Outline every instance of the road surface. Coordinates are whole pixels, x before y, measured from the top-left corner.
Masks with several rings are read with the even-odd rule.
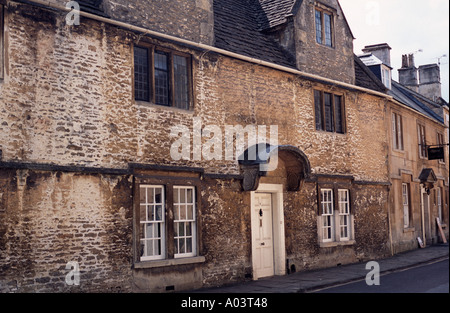
[[[434,262],[395,272],[386,274],[381,274],[380,279],[380,285],[376,285],[368,286],[364,280],[324,289],[316,291],[318,293],[449,293],[449,259]]]

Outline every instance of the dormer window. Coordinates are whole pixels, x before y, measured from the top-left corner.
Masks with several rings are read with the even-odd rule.
[[[381,76],[383,84],[389,89],[391,89],[391,69],[388,67],[384,65],[382,65],[381,68],[382,75]]]
[[[316,42],[323,45],[331,47],[333,46],[333,17],[332,13],[318,8],[315,8],[315,18],[316,38]]]

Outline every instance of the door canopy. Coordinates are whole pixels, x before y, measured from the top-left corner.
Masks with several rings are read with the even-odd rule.
[[[289,191],[296,191],[300,190],[302,181],[310,175],[311,169],[309,161],[306,155],[299,148],[289,145],[279,145],[275,146],[269,144],[263,143],[249,147],[239,158],[239,162],[243,177],[242,186],[244,191],[254,191],[258,188],[260,176],[265,176],[270,172],[277,170],[282,172],[286,179],[286,189]]]

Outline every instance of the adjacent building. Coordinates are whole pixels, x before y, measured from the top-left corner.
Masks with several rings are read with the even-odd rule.
[[[161,292],[185,290],[381,258],[400,250],[418,248],[416,237],[421,235],[421,218],[411,197],[423,178],[441,189],[442,221],[448,225],[448,160],[434,165],[405,148],[413,139],[415,118],[424,122],[429,142],[433,142],[432,128],[445,135],[444,123],[410,107],[391,93],[395,84],[388,86],[353,53],[353,36],[338,1],[250,0],[141,1],[133,0],[78,1],[82,13],[65,7],[66,1],[1,1],[0,152],[0,286],[1,292]],[[392,148],[391,118],[396,111],[404,118],[403,149]],[[404,183],[408,184],[411,212],[408,227],[402,228],[402,204],[394,204]],[[434,211],[431,192],[427,223],[433,225]],[[436,241],[435,228],[422,238]],[[396,152],[409,165],[402,168]]]
[[[391,47],[387,44],[365,46],[364,54],[359,57],[368,67],[389,89],[388,94],[394,98],[388,102],[386,113],[386,119],[391,126],[386,129],[389,142],[389,168],[391,185],[390,196],[390,227],[392,251],[394,253],[417,248],[418,237],[424,245],[434,244],[442,241],[437,224],[436,218],[438,218],[447,237],[448,235],[448,192],[449,188],[448,155],[448,121],[449,109],[448,104],[441,97],[440,70],[438,64],[429,64],[415,67],[413,54],[403,55],[402,62],[402,68],[398,69],[399,82],[391,80],[390,53]],[[429,147],[442,149],[443,153],[442,157],[435,158],[429,155]]]

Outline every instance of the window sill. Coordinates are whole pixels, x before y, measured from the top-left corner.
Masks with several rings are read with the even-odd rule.
[[[321,43],[317,42],[317,40],[315,40],[316,45],[322,47],[334,50],[336,50],[335,47],[335,45],[331,45],[331,46]]]
[[[135,100],[135,104],[139,105],[139,106],[151,108],[166,110],[177,112],[188,113],[194,114],[194,110],[192,109],[183,109],[171,106],[162,105],[154,104],[155,103],[139,100]]]
[[[146,261],[138,262],[134,264],[134,268],[136,269],[153,268],[171,266],[189,264],[201,263],[205,262],[205,257],[203,256],[198,256],[196,257],[179,258],[175,259],[166,259],[162,260]]]
[[[407,233],[416,231],[415,230],[415,227],[407,227],[403,229],[403,233]]]
[[[343,133],[327,131],[319,129],[315,129],[317,133],[319,133],[331,135],[345,136],[348,134],[345,132]]]
[[[354,245],[357,242],[354,240],[345,240],[347,241],[342,241],[336,242],[338,241],[330,242],[320,242],[319,244],[321,248],[326,248],[340,246]]]

